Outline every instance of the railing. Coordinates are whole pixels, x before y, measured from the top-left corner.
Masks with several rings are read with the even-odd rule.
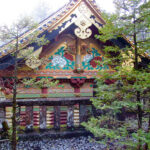
[[[91,103],[89,100],[91,98],[85,98],[77,97],[75,98],[55,98],[39,99],[17,100],[18,109],[17,110],[18,125],[20,129],[28,130],[39,129],[55,129],[57,130],[63,128],[75,128],[80,126],[82,122],[87,121],[88,117],[90,116],[92,112],[92,108]],[[2,122],[6,119],[10,127],[12,124],[12,104],[11,100],[0,101],[0,122]]]

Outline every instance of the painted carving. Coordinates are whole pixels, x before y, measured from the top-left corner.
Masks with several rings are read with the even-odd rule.
[[[39,124],[40,129],[45,129],[46,127],[46,107],[44,106],[40,106],[40,113],[39,111],[40,115],[40,126]]]
[[[88,54],[83,57],[82,65],[83,69],[92,70],[96,69],[97,70],[104,70],[109,69],[108,65],[102,64],[104,65],[98,65],[98,61],[103,61],[104,59],[104,57],[100,56],[102,55],[97,52],[99,51],[94,48],[93,47],[90,53],[92,54]]]
[[[89,28],[92,24],[90,20],[88,19],[90,18],[88,14],[89,11],[87,7],[83,1],[78,8],[79,12],[77,15],[78,16],[76,21],[75,22],[75,26],[76,24],[78,28],[75,29],[74,32],[76,36],[82,39],[86,39],[90,37],[92,33],[92,30]]]
[[[89,62],[93,59],[93,55],[88,54],[84,56],[83,61],[85,62]]]
[[[67,119],[67,124],[68,128],[70,128],[74,126],[74,110],[73,106],[69,106],[68,108]]]
[[[50,62],[46,67],[46,69],[51,69],[49,70],[53,69],[55,70],[59,69],[57,70],[61,69],[65,70],[74,69],[75,63],[73,56],[69,53],[65,51],[65,47],[61,47],[54,55],[55,56],[52,56],[49,58]]]
[[[88,27],[92,25],[92,24],[84,20],[83,20],[79,22],[75,22],[75,24],[79,27],[77,28],[76,28],[74,32],[76,36],[82,39],[86,39],[90,37],[92,33],[92,30],[88,28]]]
[[[86,79],[84,78],[73,78],[70,80],[70,84],[74,87],[74,92],[76,93],[80,93],[80,87],[84,84]]]
[[[62,68],[67,64],[66,60],[62,57],[58,55],[55,55],[52,60],[52,65],[56,67],[57,65],[61,68]]]
[[[95,57],[90,61],[90,65],[94,68],[96,68],[98,64],[97,60],[98,61],[102,61],[102,57],[101,57],[97,56],[99,57]]]
[[[40,66],[42,62],[40,62],[42,61],[38,59],[39,56],[42,50],[42,46],[41,48],[38,48],[40,49],[30,55],[29,54],[28,58],[25,63],[26,63],[27,66],[33,69],[34,69]]]
[[[40,66],[41,65],[41,61],[36,58],[31,58],[26,61],[26,65],[31,68],[34,69]]]
[[[74,88],[79,88],[84,84],[86,79],[84,78],[71,78],[70,83]]]

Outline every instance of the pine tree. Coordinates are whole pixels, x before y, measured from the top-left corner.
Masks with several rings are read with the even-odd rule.
[[[150,132],[149,127],[145,127],[145,123],[150,125],[150,98],[149,100],[150,92],[150,72],[149,64],[144,64],[149,61],[148,56],[149,47],[150,41],[150,36],[146,36],[141,39],[140,34],[144,32],[145,35],[148,35],[150,31],[150,2],[142,0],[116,0],[115,3],[118,10],[116,14],[109,14],[103,13],[103,16],[106,21],[106,25],[99,30],[100,35],[96,35],[96,38],[104,42],[110,42],[112,46],[105,46],[103,50],[105,54],[105,59],[104,63],[111,66],[113,68],[109,71],[99,71],[100,78],[97,79],[97,98],[92,99],[93,104],[96,108],[101,110],[101,115],[90,119],[86,125],[86,123],[82,124],[89,130],[97,137],[100,137],[100,141],[106,144],[113,143],[113,142],[117,143],[115,149],[121,149],[126,148],[131,149],[135,148],[139,150],[144,149],[150,149]],[[121,46],[116,43],[118,40],[125,41],[126,46]],[[136,114],[136,117],[125,117],[128,113]],[[142,62],[146,59],[145,63]],[[142,147],[144,143],[146,145]]]
[[[32,52],[33,52],[33,48],[28,46],[29,45],[33,43],[38,45],[39,46],[46,45],[49,41],[45,38],[44,34],[43,36],[39,36],[40,34],[41,33],[33,29],[37,26],[32,19],[28,17],[25,17],[20,19],[15,23],[11,25],[13,26],[1,26],[0,29],[0,40],[8,43],[0,49],[2,51],[6,48],[11,51],[12,51],[11,54],[14,59],[14,65],[13,63],[14,68],[12,72],[12,76],[13,83],[12,85],[10,84],[13,91],[12,90],[13,96],[12,101],[13,107],[12,105],[13,110],[12,115],[12,129],[11,140],[12,150],[16,150],[17,142],[17,116],[16,118],[17,110],[17,97],[18,77],[18,70],[22,62],[20,64],[20,59],[22,59],[27,60]],[[27,36],[27,40],[24,45],[19,42],[23,37],[21,36],[24,35],[26,31],[31,31],[30,34],[26,35]],[[30,84],[34,85],[36,83],[35,80],[37,79],[31,79],[27,80],[24,80],[22,84],[27,85],[25,84]],[[45,83],[49,86],[54,86],[59,82],[55,81],[57,82],[53,82]],[[41,84],[42,84],[49,81],[48,80],[47,78],[37,82]],[[31,82],[34,80],[34,83]],[[43,61],[45,60],[40,60]],[[8,64],[11,65],[13,64]],[[5,81],[8,82],[10,81]]]

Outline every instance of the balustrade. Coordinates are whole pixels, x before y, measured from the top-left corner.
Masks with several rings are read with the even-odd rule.
[[[45,129],[54,129],[58,130],[62,128],[66,128],[70,129],[78,127],[80,127],[81,123],[88,120],[89,114],[90,113],[88,108],[91,107],[92,109],[92,106],[88,104],[85,103],[83,104],[79,102],[79,103],[70,104],[66,105],[30,105],[19,105],[19,115],[16,116],[19,117],[19,121],[18,124],[21,130],[22,129],[27,130],[29,131],[34,129],[38,129],[42,130]],[[9,126],[13,125],[12,124],[12,106],[7,106],[7,105],[0,108],[0,123],[2,123],[2,121],[7,120]],[[87,101],[88,103],[90,102],[88,101]]]

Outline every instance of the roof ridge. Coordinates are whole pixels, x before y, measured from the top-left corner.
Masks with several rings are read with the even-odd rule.
[[[38,34],[40,34],[44,31],[48,29],[48,28],[56,23],[57,23],[57,22],[60,18],[64,16],[64,14],[68,12],[70,10],[77,4],[83,1],[83,2],[87,2],[88,3],[95,9],[96,9],[97,12],[101,14],[100,10],[97,5],[95,0],[69,0],[69,2],[60,8],[56,11],[54,12],[46,18],[44,19],[40,22],[39,23],[37,27],[31,30],[28,30],[23,33],[19,36],[20,40],[19,39],[19,44],[23,44],[27,42],[28,38],[28,34],[29,35],[34,32],[37,31],[41,32]],[[12,52],[12,51],[7,48],[7,46],[10,42],[11,43],[13,44],[14,40],[12,40],[7,43],[3,44],[0,48],[5,48],[1,51],[0,52],[0,57],[2,57]]]

